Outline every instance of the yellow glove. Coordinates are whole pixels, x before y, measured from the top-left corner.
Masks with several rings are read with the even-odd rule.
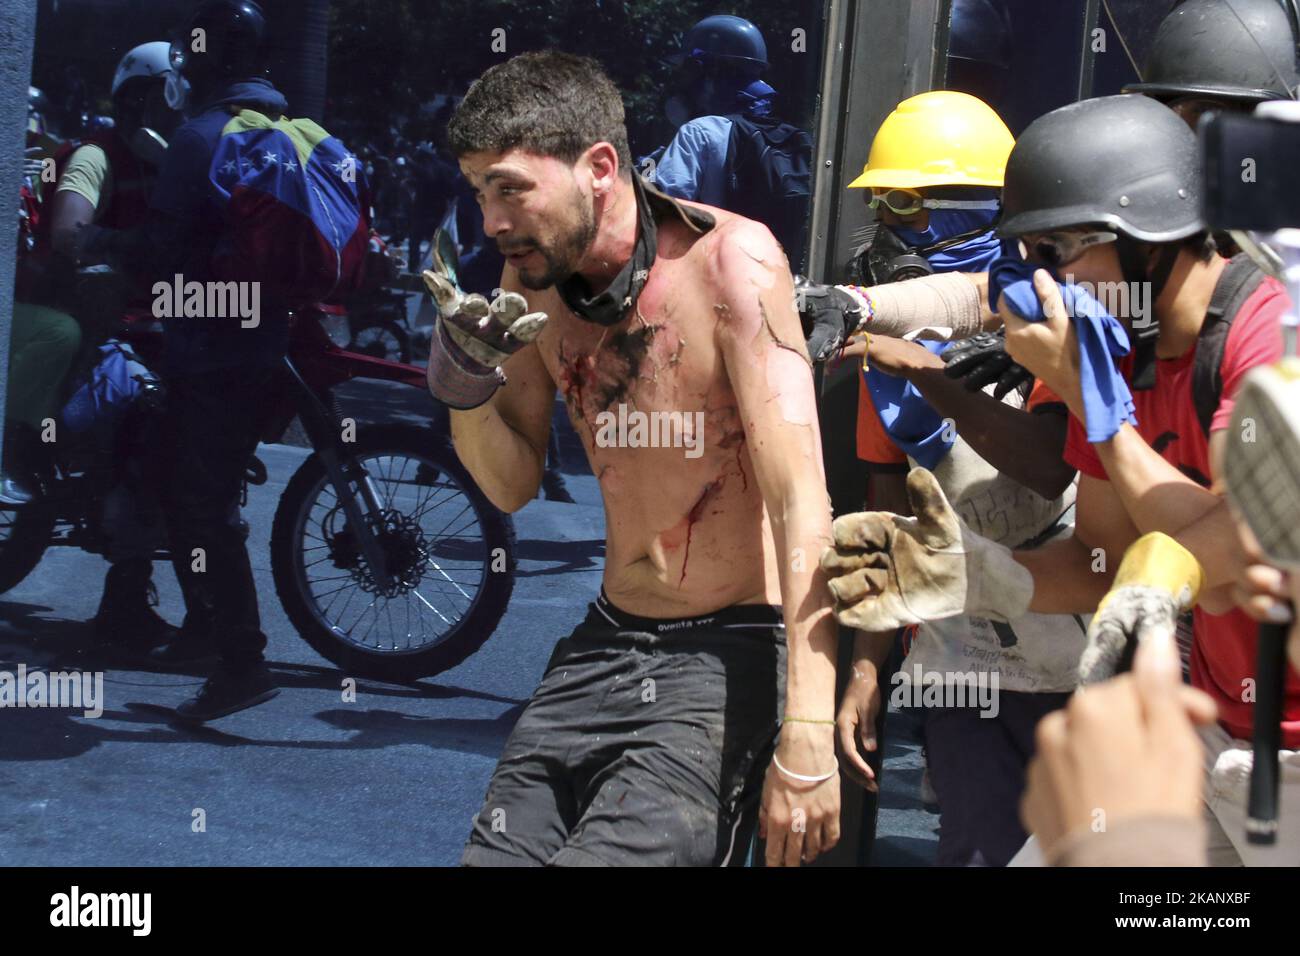
[[[1173,634],[1179,616],[1195,605],[1204,581],[1204,573],[1197,559],[1174,539],[1160,532],[1153,532],[1140,538],[1127,549],[1112,586],[1099,605],[1088,629],[1088,642],[1080,661],[1079,680],[1081,684],[1097,683],[1114,675],[1126,659],[1130,660],[1137,643],[1151,633]]]

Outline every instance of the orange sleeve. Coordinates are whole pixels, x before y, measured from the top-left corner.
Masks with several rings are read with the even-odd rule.
[[[863,374],[858,374],[859,398],[857,418],[857,454],[860,459],[875,465],[894,466],[902,465],[905,469],[908,462],[906,454],[889,438],[880,419],[873,402]]]
[[[1040,380],[1036,379],[1025,406],[1026,411],[1034,411],[1043,406],[1057,405],[1064,406],[1063,400]]]

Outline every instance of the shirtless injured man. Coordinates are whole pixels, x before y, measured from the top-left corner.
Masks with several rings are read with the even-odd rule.
[[[455,449],[479,485],[498,507],[514,512],[533,499],[541,482],[556,389],[562,395],[603,493],[607,534],[603,588],[573,632],[558,642],[539,685],[506,743],[463,855],[465,865],[714,865],[743,863],[756,822],[766,836],[766,862],[796,866],[831,848],[839,838],[839,782],[834,746],[836,625],[819,556],[832,540],[812,378],[786,257],[766,227],[717,209],[669,199],[632,172],[620,94],[594,60],[545,51],[521,55],[486,71],[471,87],[448,127],[449,141],[483,211],[485,229],[508,259],[496,299],[463,295],[448,268],[424,273],[442,316],[435,330],[428,379],[432,394],[450,407]]]

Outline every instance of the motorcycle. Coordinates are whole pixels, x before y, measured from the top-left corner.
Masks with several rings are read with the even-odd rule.
[[[412,358],[412,342],[407,326],[407,301],[410,293],[424,291],[417,276],[403,275],[400,262],[384,239],[372,228],[367,255],[367,286],[345,306],[320,306],[326,311],[337,318],[346,317],[346,350],[401,363],[410,363]],[[338,339],[341,329],[331,335],[337,344],[344,345]]]
[[[261,438],[265,442],[279,442],[295,419],[300,420],[313,450],[293,474],[280,496],[271,529],[270,556],[275,589],[288,618],[311,648],[349,674],[373,679],[407,681],[440,673],[463,661],[488,639],[503,616],[514,585],[515,535],[512,520],[489,502],[456,457],[446,427],[422,428],[399,424],[356,425],[343,418],[333,395],[334,386],[361,378],[426,389],[422,368],[341,349],[328,336],[315,309],[292,315],[289,350],[278,373]],[[76,547],[92,553],[105,553],[104,503],[115,486],[113,449],[62,439],[42,445],[24,476],[37,493],[30,503],[0,510],[0,593],[9,590],[31,573],[49,546]],[[151,366],[161,357],[162,337],[158,323],[148,313],[129,316],[119,337]],[[245,487],[266,482],[266,467],[255,456],[248,468]],[[154,560],[169,559],[161,549]]]

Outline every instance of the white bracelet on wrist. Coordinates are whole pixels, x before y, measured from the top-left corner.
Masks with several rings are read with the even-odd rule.
[[[838,773],[838,767],[823,775],[806,775],[793,772],[784,767],[774,753],[773,756],[773,762],[779,772],[791,778],[802,782],[813,783],[819,783],[830,779]]]

